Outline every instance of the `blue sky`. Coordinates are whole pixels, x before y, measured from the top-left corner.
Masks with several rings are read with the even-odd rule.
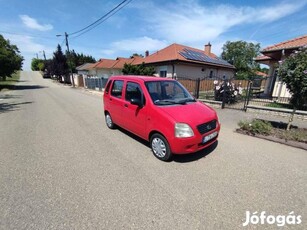
[[[236,0],[231,1],[177,0],[133,0],[111,17],[92,30],[77,37],[78,33],[69,37],[70,48],[77,52],[91,55],[97,59],[102,58],[128,57],[135,53],[143,54],[147,49],[152,53],[173,43],[177,43],[202,49],[209,41],[212,45],[212,50],[217,56],[221,54],[223,44],[227,41],[233,41],[242,40],[250,42],[260,43],[262,48],[283,41],[307,34],[307,0],[287,0],[283,1],[271,0],[262,1]],[[56,34],[72,33],[89,25],[119,4],[123,0],[39,0],[0,0],[1,7],[0,22],[0,34],[18,46],[25,59],[24,70],[29,70],[32,57],[43,58],[43,51],[45,51],[47,58],[51,58],[59,43],[65,51],[64,36],[56,38]]]

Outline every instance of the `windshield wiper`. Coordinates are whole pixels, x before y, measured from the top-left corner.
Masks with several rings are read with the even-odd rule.
[[[165,99],[163,100],[157,100],[153,103],[160,105],[175,104],[181,104],[183,105],[187,103],[188,102],[193,102],[197,101],[193,98],[184,98],[186,99],[174,100]]]
[[[165,100],[158,100],[154,101],[154,104],[161,105],[174,104],[178,104],[173,100],[163,99]]]

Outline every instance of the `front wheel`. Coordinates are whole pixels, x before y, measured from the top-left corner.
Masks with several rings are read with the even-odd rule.
[[[105,121],[108,128],[113,129],[115,128],[115,124],[114,124],[110,114],[108,113],[106,113],[105,116]]]
[[[166,139],[161,135],[157,133],[155,134],[153,134],[150,139],[150,145],[154,156],[163,161],[167,161],[171,159],[172,155],[169,145]]]

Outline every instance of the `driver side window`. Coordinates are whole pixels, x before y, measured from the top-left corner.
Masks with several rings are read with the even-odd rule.
[[[126,88],[125,100],[127,101],[131,101],[131,99],[138,99],[139,101],[143,101],[144,105],[145,103],[145,99],[142,92],[140,85],[136,83],[132,82],[128,82]]]

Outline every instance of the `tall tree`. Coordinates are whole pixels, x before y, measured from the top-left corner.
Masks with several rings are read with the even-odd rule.
[[[54,52],[51,67],[51,75],[53,75],[57,76],[58,80],[60,81],[61,76],[66,76],[69,72],[69,66],[68,66],[66,57],[63,53],[60,45],[58,43],[57,50]]]
[[[81,54],[77,53],[73,50],[69,53],[67,50],[66,52],[66,56],[69,61],[68,62],[69,67],[71,68],[73,72],[76,72],[76,67],[86,63],[94,63],[96,62],[95,58],[89,55],[84,55],[82,52]]]
[[[259,64],[254,61],[254,58],[258,56],[260,52],[260,44],[249,43],[245,41],[237,41],[233,42],[227,41],[223,46],[222,58],[227,61],[231,64],[235,66],[236,70],[236,75],[238,79],[249,79],[254,75],[254,71],[258,69],[259,69]]]
[[[4,39],[4,38],[1,34],[0,37],[0,77],[2,77],[4,81],[5,79],[6,81],[6,77],[11,77],[11,76],[15,71],[20,70],[21,70],[23,61],[24,60],[22,56],[20,54],[19,50],[16,45],[12,45],[9,40]]]
[[[293,121],[292,120],[296,109],[303,109],[307,107],[307,48],[305,47],[291,55],[281,63],[278,73],[284,83],[286,83],[288,89],[292,95],[290,102],[293,106],[293,111],[289,124]],[[289,126],[288,124],[288,130]]]

